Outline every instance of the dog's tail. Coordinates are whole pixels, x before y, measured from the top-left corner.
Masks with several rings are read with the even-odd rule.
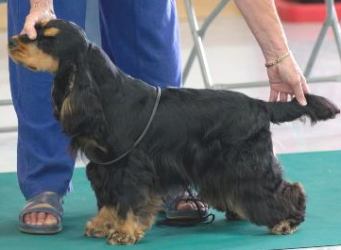
[[[323,120],[327,120],[333,118],[340,113],[340,109],[334,104],[326,98],[316,95],[306,94],[307,106],[301,106],[295,98],[290,102],[269,102],[266,104],[270,117],[270,121],[274,123],[278,123],[292,121],[303,116],[306,116],[310,118],[312,125],[318,121]]]

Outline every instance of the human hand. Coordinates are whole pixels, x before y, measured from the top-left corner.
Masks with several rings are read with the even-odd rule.
[[[276,101],[280,101],[284,102],[288,100],[289,94],[291,97],[295,96],[299,103],[304,106],[307,104],[304,94],[309,92],[308,86],[305,78],[301,70],[295,60],[292,54],[279,63],[266,69],[267,70],[270,86],[270,95],[269,100],[273,102]]]
[[[23,29],[20,34],[27,34],[28,37],[32,40],[36,39],[37,34],[35,28],[35,24],[42,21],[46,21],[57,18],[56,17],[53,8],[53,1],[51,0],[45,1],[47,0],[31,0],[31,6],[29,14],[26,17]]]

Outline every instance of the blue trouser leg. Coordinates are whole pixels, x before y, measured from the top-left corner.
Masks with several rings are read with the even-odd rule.
[[[10,79],[12,98],[14,106],[18,119],[18,128],[17,169],[19,184],[24,195],[27,199],[44,191],[51,191],[56,192],[63,196],[67,190],[73,173],[74,161],[68,151],[69,140],[62,132],[60,126],[53,116],[52,112],[51,95],[52,76],[44,73],[35,73],[27,70],[22,67],[10,62]],[[70,20],[84,27],[85,18],[86,0],[56,0],[54,4],[57,17]],[[23,26],[25,18],[29,10],[29,1],[17,0],[8,0],[8,30],[9,36],[19,33]]]
[[[179,41],[178,23],[176,12],[176,0],[100,0],[100,19],[102,39],[102,46],[111,59],[119,67],[125,72],[135,77],[143,80],[153,85],[158,85],[162,87],[171,86],[179,87],[181,82],[181,63]]]

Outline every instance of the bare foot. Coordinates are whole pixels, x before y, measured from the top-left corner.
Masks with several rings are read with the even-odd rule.
[[[182,200],[177,204],[176,209],[182,211],[197,211],[199,206],[199,208],[200,210],[205,211],[206,208],[207,210],[207,205],[205,204],[201,201],[197,201],[197,205],[196,205],[194,201],[188,200],[189,201],[183,200]],[[198,205],[198,207],[196,206]]]
[[[56,217],[48,213],[42,212],[31,212],[33,213],[28,213],[24,215],[24,222],[29,225],[39,225],[37,226],[45,225],[49,226],[52,225],[56,225],[58,222]]]

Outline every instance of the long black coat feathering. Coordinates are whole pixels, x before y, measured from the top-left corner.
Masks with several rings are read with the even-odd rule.
[[[145,231],[149,229],[161,205],[162,196],[173,186],[191,184],[212,207],[259,225],[266,225],[274,234],[286,234],[294,232],[305,216],[305,195],[301,184],[284,181],[279,163],[274,155],[270,130],[270,123],[279,123],[292,121],[303,116],[309,117],[313,123],[333,118],[340,112],[336,106],[321,96],[306,94],[308,106],[300,106],[295,99],[286,103],[270,103],[251,98],[241,93],[223,90],[200,89],[163,89],[154,117],[152,113],[157,99],[157,92],[155,88],[120,71],[109,59],[103,51],[87,40],[83,32],[78,26],[62,20],[54,20],[36,25],[38,36],[33,42],[24,35],[16,36],[10,40],[9,47],[10,54],[13,60],[33,70],[48,71],[55,75],[52,94],[56,116],[71,139],[72,152],[81,151],[90,159],[86,172],[97,198],[99,213],[86,224],[86,236],[106,237],[110,244],[127,244],[134,243],[142,238]],[[136,146],[132,146],[145,130],[146,133]],[[126,153],[124,157],[110,164],[100,164],[112,161]]]

